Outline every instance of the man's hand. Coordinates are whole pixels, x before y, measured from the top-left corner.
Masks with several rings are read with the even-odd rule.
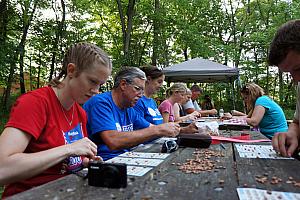
[[[189,133],[198,133],[198,128],[195,124],[195,122],[192,123],[185,127],[182,127],[180,130],[180,134]]]
[[[294,152],[297,148],[299,144],[299,140],[298,136],[300,136],[295,132],[280,132],[282,133],[277,133],[273,136],[272,141],[273,148],[283,156],[288,157],[286,156],[291,157]]]
[[[164,136],[167,137],[175,137],[179,134],[180,130],[180,128],[179,124],[172,122],[168,123],[166,123],[155,126],[158,128],[159,134],[162,138]]]

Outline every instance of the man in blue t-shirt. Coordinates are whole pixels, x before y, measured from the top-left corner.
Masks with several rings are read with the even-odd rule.
[[[89,138],[97,144],[98,148],[97,154],[101,156],[103,160],[107,160],[127,151],[132,147],[145,142],[154,138],[165,136],[168,137],[174,137],[179,134],[180,128],[178,124],[172,123],[158,125],[156,126],[152,125],[143,118],[132,108],[143,94],[146,78],[145,73],[138,68],[130,67],[118,72],[114,80],[114,86],[111,92],[102,93],[92,97],[85,103],[83,107],[86,111],[88,118],[87,128],[88,130]],[[134,130],[135,127],[140,127],[140,130]]]

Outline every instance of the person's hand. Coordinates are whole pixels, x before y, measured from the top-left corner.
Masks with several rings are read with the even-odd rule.
[[[273,148],[274,148],[276,152],[278,152],[283,156],[287,157],[291,157],[294,152],[297,148],[299,144],[298,143],[299,138],[297,137],[297,133],[291,132],[280,132],[282,133],[277,133],[273,136],[272,141]]]
[[[86,137],[83,138],[73,143],[69,144],[66,145],[68,150],[68,154],[70,155],[85,156],[91,159],[94,159],[97,154],[97,145],[91,141],[91,140]]]
[[[156,125],[158,126],[156,127],[160,129],[158,130],[161,136],[170,137],[175,137],[179,134],[180,130],[180,125],[178,123],[170,122],[169,123],[165,123],[160,125]]]
[[[219,112],[215,109],[211,109],[210,114],[211,115],[215,115]]]
[[[104,162],[102,158],[103,157],[97,156],[96,156],[92,159],[87,158],[89,157],[85,157],[83,158],[83,162],[82,162],[84,167],[88,167],[89,166],[89,162],[92,161],[96,161],[102,163]]]
[[[201,117],[201,116],[200,112],[196,111],[192,112],[194,113],[190,113],[197,118]]]
[[[232,117],[232,115],[231,114],[227,112],[228,113],[224,113],[223,117],[220,119],[226,119],[224,120],[228,119],[231,119]]]
[[[187,119],[190,120],[194,120],[198,118],[199,116],[200,118],[200,113],[198,111],[194,111],[194,112],[188,115],[187,114]]]
[[[198,128],[195,123],[195,122],[192,123],[188,125],[189,126],[183,127],[181,128],[180,133],[180,134],[184,133],[182,134],[187,133],[198,133]]]

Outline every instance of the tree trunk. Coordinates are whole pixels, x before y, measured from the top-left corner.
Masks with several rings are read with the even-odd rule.
[[[40,78],[41,68],[42,62],[40,50],[39,51],[39,59],[38,72],[37,87],[38,89],[40,86]]]
[[[30,56],[29,61],[29,73],[30,87],[30,91],[34,90],[33,89],[33,85],[32,72],[32,60],[31,62],[32,58]]]
[[[288,93],[287,92],[284,98],[283,104],[280,104],[285,106],[289,105],[288,102],[290,94]],[[293,81],[291,81],[288,86],[287,89],[287,91],[291,91],[293,85],[294,85]],[[289,80],[288,77],[287,80]]]
[[[57,27],[55,39],[53,42],[53,46],[51,60],[51,65],[50,69],[49,82],[53,79],[53,73],[54,75],[57,54],[59,43],[59,42],[62,37],[64,30],[65,17],[66,13],[65,8],[65,4],[64,0],[61,0],[62,12],[62,18],[60,22],[57,21],[58,24]]]
[[[23,22],[23,32],[20,44],[19,45],[19,51],[20,59],[19,57],[20,75],[20,86],[21,94],[24,94],[26,91],[25,87],[24,74],[24,61],[25,49],[25,45],[27,37],[28,31],[29,28],[35,12],[37,6],[38,0],[35,0],[34,3],[33,8],[30,14],[28,19],[25,18]]]
[[[134,14],[134,12],[135,0],[129,0],[126,13],[127,17],[127,27],[126,25],[125,18],[123,13],[122,4],[120,0],[117,0],[118,8],[121,22],[123,38],[123,48],[124,58],[123,65],[131,65],[130,56],[129,52],[130,46],[131,35],[132,27],[132,22]]]
[[[283,76],[282,78],[283,75],[280,69],[279,72],[279,104],[282,105],[283,101]],[[276,84],[275,83],[274,88],[276,88]]]
[[[0,2],[0,44],[4,44],[6,40],[7,36],[7,32],[8,18],[8,0],[3,0],[1,1]]]
[[[183,52],[185,60],[186,62],[188,59],[187,48],[186,46],[183,50]]]
[[[25,20],[24,22],[23,33],[19,44],[15,51],[15,53],[11,63],[10,64],[9,77],[8,75],[7,85],[5,91],[4,98],[3,96],[2,108],[3,110],[7,110],[8,106],[8,101],[10,97],[10,94],[13,80],[16,66],[19,56],[20,56],[20,79],[21,93],[25,91],[24,79],[23,68],[23,63],[24,49],[28,31],[30,24],[31,21],[35,11],[37,4],[38,1],[36,0],[34,3],[34,7],[30,16],[26,24]],[[21,57],[21,53],[22,55],[22,60]]]
[[[155,7],[153,23],[154,24],[153,29],[153,34],[154,32],[153,39],[153,47],[152,62],[151,64],[155,66],[157,65],[158,50],[159,40],[159,17],[158,17],[160,13],[159,8],[160,8],[160,4],[159,0],[155,0]]]

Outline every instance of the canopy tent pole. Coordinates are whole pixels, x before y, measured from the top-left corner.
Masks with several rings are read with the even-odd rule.
[[[231,79],[233,78],[230,78],[230,82],[232,86],[232,92],[233,106],[234,111],[236,109],[235,102],[235,93],[234,90],[235,92],[234,88],[235,90],[234,85],[234,80]]]

